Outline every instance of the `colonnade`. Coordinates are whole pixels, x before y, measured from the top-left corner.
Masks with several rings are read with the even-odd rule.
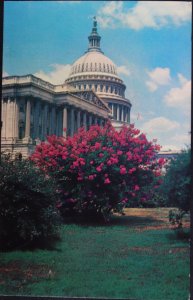
[[[113,118],[118,121],[125,122],[129,123],[130,121],[130,108],[124,105],[119,104],[115,103],[109,103],[109,106],[112,112]]]
[[[54,134],[58,136],[64,136],[68,135],[72,136],[80,127],[84,126],[86,130],[93,124],[97,124],[103,127],[105,120],[103,118],[87,111],[75,107],[71,105],[62,105],[58,106],[55,104],[44,101],[40,99],[32,98],[18,98],[20,99],[12,98],[5,98],[2,102],[2,120],[3,124],[2,129],[2,139],[9,141],[23,140],[23,142],[28,142],[36,139],[45,140],[47,135],[51,135]],[[66,127],[66,131],[62,130]]]

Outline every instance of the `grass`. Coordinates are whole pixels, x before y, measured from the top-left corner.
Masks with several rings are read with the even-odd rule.
[[[87,297],[129,298],[148,300],[187,300],[189,292],[189,247],[188,240],[177,236],[168,223],[168,209],[127,209],[124,216],[114,216],[110,225],[100,225],[96,226],[67,224],[61,228],[61,239],[52,250],[16,251],[1,253],[0,268],[0,294],[29,295],[39,296],[44,295]],[[185,225],[187,232],[189,224],[188,220]]]

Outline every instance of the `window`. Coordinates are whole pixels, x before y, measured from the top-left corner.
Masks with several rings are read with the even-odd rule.
[[[100,85],[100,91],[103,92],[103,85]]]

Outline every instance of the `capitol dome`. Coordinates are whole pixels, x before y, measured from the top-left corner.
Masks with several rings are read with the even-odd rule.
[[[125,98],[125,91],[126,87],[121,78],[119,78],[116,65],[112,61],[111,59],[104,55],[104,54],[100,47],[100,42],[101,38],[97,31],[97,22],[95,17],[94,19],[92,31],[88,38],[89,42],[88,50],[79,58],[72,64],[71,71],[69,76],[64,83],[72,85],[76,89],[82,91],[91,90],[95,92],[108,106],[112,112],[111,116],[113,125],[118,128],[124,123],[130,123],[130,114],[131,102]]]
[[[117,68],[111,59],[110,59],[106,56],[100,51],[88,51],[82,56],[77,60],[76,60],[72,66],[71,70],[70,77],[73,77],[74,75],[90,73],[100,74],[107,75],[113,75],[113,76],[118,78],[117,73]]]

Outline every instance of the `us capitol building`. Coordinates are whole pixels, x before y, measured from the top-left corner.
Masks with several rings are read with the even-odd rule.
[[[117,130],[124,124],[130,124],[130,116],[131,102],[125,98],[125,91],[126,87],[117,74],[117,69],[115,65],[102,51],[100,47],[100,42],[101,38],[97,31],[97,20],[94,18],[92,31],[88,38],[89,42],[88,49],[85,53],[73,63],[69,77],[65,81],[63,85],[54,85],[32,75],[18,76],[10,76],[2,78],[2,129],[1,133],[2,139],[2,151],[8,151],[14,153],[21,152],[23,156],[27,156],[34,150],[34,146],[41,141],[46,140],[46,136],[54,134],[60,136],[72,135],[76,132],[78,128],[84,126],[86,130],[93,124],[97,124],[103,126],[108,119],[111,119],[112,124]],[[66,131],[62,130],[66,127]]]

